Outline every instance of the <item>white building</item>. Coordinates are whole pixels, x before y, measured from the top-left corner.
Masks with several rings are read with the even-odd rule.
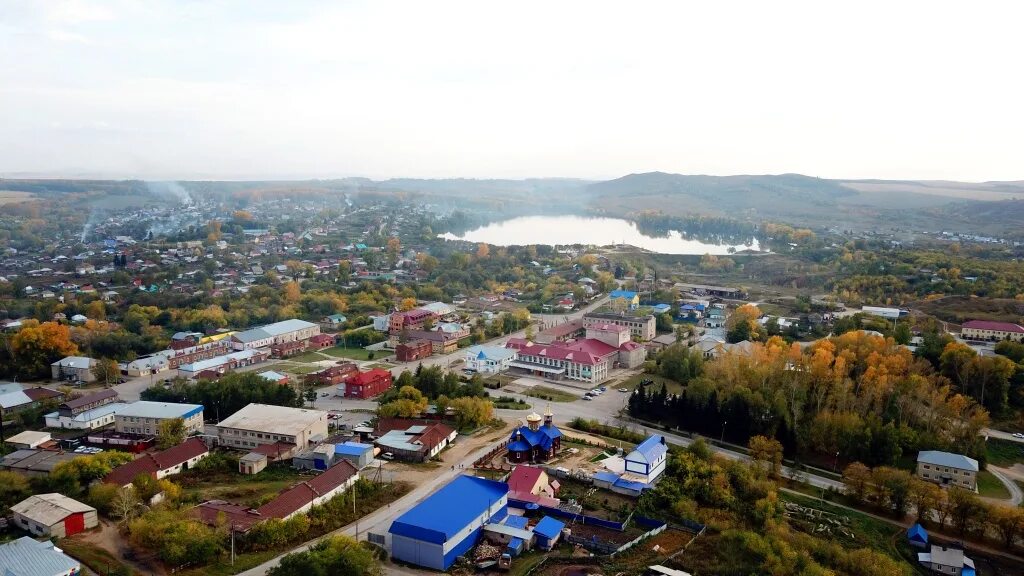
[[[517,357],[517,350],[494,346],[483,346],[477,345],[467,349],[465,360],[465,369],[484,374],[494,374],[508,370],[510,363]]]
[[[143,434],[154,435],[159,433],[160,425],[163,421],[179,418],[184,420],[187,435],[201,432],[203,427],[203,406],[192,404],[168,403],[145,401],[139,401],[130,404],[115,413],[115,430],[120,433]]]
[[[62,359],[51,364],[51,374],[53,380],[72,381],[91,382],[96,379],[91,370],[96,364],[96,360],[86,357],[74,356],[70,356]]]
[[[36,536],[49,536],[61,538],[75,534],[98,525],[97,509],[58,493],[50,493],[31,496],[11,507],[15,525]]]
[[[48,413],[44,417],[47,428],[85,429],[96,429],[114,423],[116,413],[129,405],[121,401],[101,406],[73,415],[63,415],[59,412]]]

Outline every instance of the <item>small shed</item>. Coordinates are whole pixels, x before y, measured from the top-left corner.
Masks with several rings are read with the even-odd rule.
[[[907,531],[907,537],[909,542],[912,546],[924,549],[928,548],[929,537],[927,531],[918,523],[914,523]]]
[[[350,441],[334,445],[336,457],[351,462],[357,469],[361,469],[373,462],[374,445]]]
[[[535,526],[533,530],[537,547],[544,550],[550,550],[556,545],[566,524],[549,516],[544,516]]]
[[[239,473],[249,475],[254,475],[266,468],[268,462],[267,455],[255,452],[251,452],[242,456],[239,460]]]

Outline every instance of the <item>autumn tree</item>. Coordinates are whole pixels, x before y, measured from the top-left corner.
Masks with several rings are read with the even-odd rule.
[[[951,487],[948,494],[950,510],[949,516],[953,527],[957,529],[961,536],[972,529],[977,522],[981,519],[985,511],[985,507],[975,493],[958,487]]]
[[[745,304],[734,311],[729,316],[726,322],[727,339],[731,342],[738,342],[746,340],[755,340],[759,339],[757,319],[760,317],[761,313],[758,307],[752,304]]]
[[[460,397],[452,400],[450,406],[456,419],[456,423],[459,429],[469,429],[478,427],[490,421],[493,417],[493,403],[485,398],[469,397]]]
[[[128,523],[137,516],[143,505],[142,501],[133,485],[128,485],[120,488],[110,503],[111,515],[115,518],[119,519],[121,523]]]
[[[101,358],[96,361],[95,365],[90,368],[90,371],[97,382],[100,382],[109,387],[117,382],[121,374],[119,365],[115,360],[108,358]]]
[[[157,437],[157,445],[162,450],[175,446],[184,442],[187,436],[187,431],[183,418],[174,418],[161,421]]]
[[[488,257],[490,253],[490,249],[487,243],[479,243],[477,247],[476,256],[480,259],[484,259]]]
[[[53,322],[38,323],[33,321],[27,321],[25,326],[13,336],[10,342],[12,359],[18,375],[25,379],[46,377],[51,374],[50,364],[65,357],[77,355],[79,351],[78,347],[71,339],[71,331],[68,326]]]
[[[847,494],[854,498],[858,502],[864,502],[868,487],[871,480],[871,472],[869,468],[860,462],[853,462],[846,467],[843,472],[843,481],[846,487]]]
[[[988,515],[989,522],[999,534],[1002,539],[1007,550],[1011,549],[1018,535],[1024,533],[1024,508],[1005,506],[996,504],[989,506]]]
[[[758,435],[751,437],[749,444],[749,454],[756,466],[763,469],[773,478],[778,479],[781,471],[783,458],[783,449],[781,443],[777,440]]]

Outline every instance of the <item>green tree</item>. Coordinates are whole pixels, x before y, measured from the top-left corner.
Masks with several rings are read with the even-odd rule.
[[[340,535],[326,538],[314,545],[306,552],[294,553],[284,556],[279,565],[268,570],[268,576],[379,576],[383,573],[381,565],[369,548],[347,536]]]
[[[184,442],[187,436],[187,432],[183,418],[166,419],[160,423],[157,438],[157,446],[162,450],[175,446]]]

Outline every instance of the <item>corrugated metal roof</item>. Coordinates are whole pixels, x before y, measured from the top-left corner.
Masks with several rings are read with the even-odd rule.
[[[10,507],[12,512],[22,515],[44,526],[50,526],[75,513],[95,511],[95,508],[58,493],[46,493],[32,496]]]
[[[550,540],[558,536],[565,525],[564,523],[548,516],[544,516],[536,525],[534,528],[534,533]]]
[[[444,543],[508,495],[508,487],[505,483],[463,475],[456,478],[395,520],[388,529],[390,533],[439,544]]]
[[[81,563],[55,548],[50,541],[39,542],[27,536],[23,536],[17,540],[0,545],[0,567],[2,567],[4,576],[33,576],[57,574],[63,574],[81,568]]]
[[[186,418],[203,409],[203,405],[178,403],[169,403],[146,401],[138,401],[128,405],[116,414],[123,417],[166,418]]]
[[[979,465],[977,460],[958,454],[939,451],[923,451],[919,453],[917,461],[923,463],[941,466],[968,470],[979,471]]]
[[[667,446],[665,445],[663,436],[657,435],[652,435],[647,438],[625,457],[626,460],[631,461],[645,462],[652,465],[656,460],[667,453]]]
[[[315,410],[251,403],[217,424],[218,428],[230,428],[292,436],[297,435],[314,423],[326,419],[326,412]]]

